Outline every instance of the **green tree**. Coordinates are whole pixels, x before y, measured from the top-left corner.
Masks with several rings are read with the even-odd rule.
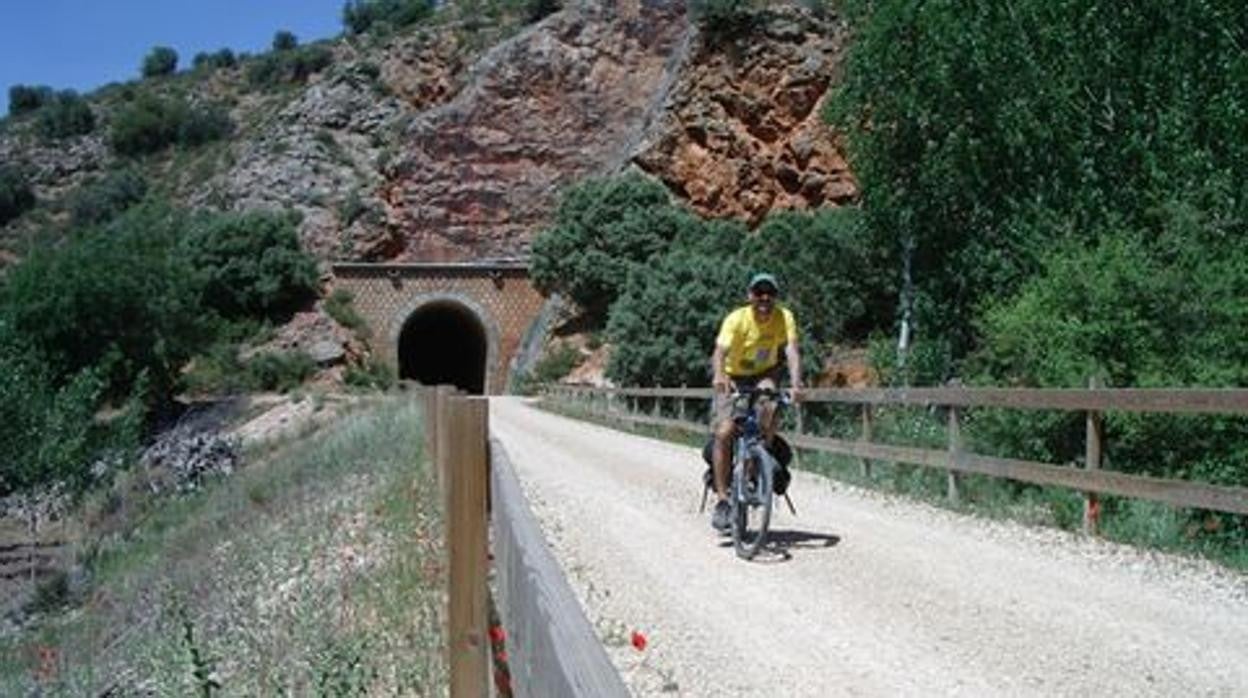
[[[51,87],[45,86],[30,86],[17,84],[9,87],[9,116],[16,116],[36,111],[53,98],[53,91]]]
[[[293,33],[287,30],[280,30],[275,33],[272,43],[272,49],[277,52],[288,51],[295,49],[298,45],[298,39]]]
[[[158,403],[169,399],[183,363],[209,338],[211,328],[201,308],[194,270],[184,257],[171,253],[180,236],[185,214],[162,206],[150,205],[133,208],[104,227],[76,231],[62,245],[38,247],[8,272],[0,289],[0,305],[5,323],[45,360],[54,379],[63,379],[91,369],[103,381],[105,397],[120,398],[132,394],[142,375],[150,382],[150,398]]]
[[[141,73],[144,78],[164,76],[173,74],[177,70],[178,54],[174,49],[166,46],[156,46],[144,57],[141,68]]]
[[[69,203],[72,224],[76,227],[83,227],[102,223],[114,218],[143,199],[147,192],[147,181],[137,169],[128,167],[109,172],[99,179],[88,184],[83,185],[70,196]]]
[[[25,176],[15,167],[0,165],[0,226],[19,216],[34,206],[35,202],[35,196]]]
[[[295,229],[299,216],[294,213],[249,212],[238,214],[218,214],[200,217],[192,225],[179,254],[195,269],[203,305],[232,320],[261,317],[280,320],[316,296],[318,278],[315,260],[301,249]]]
[[[157,152],[175,144],[192,147],[223,138],[229,134],[233,127],[226,111],[220,107],[207,105],[194,108],[183,99],[164,99],[145,92],[120,110],[114,120],[109,135],[110,145],[120,155],[135,156]]]
[[[715,251],[682,244],[668,254],[656,257],[648,264],[635,266],[630,273],[622,295],[612,308],[606,334],[613,347],[607,370],[608,376],[621,385],[638,386],[707,385],[709,381],[709,361],[719,324],[724,314],[740,302],[751,269],[724,245]],[[729,231],[706,231],[722,240],[742,232],[738,229]],[[725,224],[710,224],[711,228]]]
[[[563,293],[584,308],[592,317],[605,318],[606,309],[618,297],[631,269],[661,254],[684,228],[695,223],[690,215],[672,205],[667,191],[661,184],[637,173],[617,177],[587,180],[572,187],[561,196],[553,227],[539,233],[532,245],[532,278],[541,291]]]
[[[67,90],[58,93],[40,109],[38,116],[38,128],[40,135],[49,140],[54,140],[88,134],[95,129],[95,117],[87,101],[72,90]]]

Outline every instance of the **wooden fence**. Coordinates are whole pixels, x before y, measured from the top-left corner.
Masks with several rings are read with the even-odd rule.
[[[947,496],[955,501],[959,496],[959,474],[972,473],[1079,490],[1085,493],[1084,531],[1095,534],[1099,509],[1097,495],[1109,494],[1156,501],[1178,506],[1248,515],[1248,489],[1114,472],[1101,468],[1105,449],[1103,414],[1109,411],[1188,414],[1248,415],[1248,390],[1099,389],[1094,386],[1086,390],[1062,389],[932,388],[851,390],[847,389],[816,389],[803,391],[802,403],[840,403],[860,406],[861,424],[857,440],[838,439],[804,433],[801,404],[797,408],[797,432],[784,434],[791,444],[799,448],[859,458],[865,474],[869,474],[872,460],[918,465],[947,471]],[[963,412],[969,408],[999,408],[1082,412],[1086,426],[1083,468],[983,455],[965,451],[962,436]],[[633,388],[619,389],[556,385],[546,387],[546,394],[560,400],[578,403],[592,414],[637,423],[707,434],[708,424],[689,422],[683,417],[686,400],[711,401],[710,388]],[[947,407],[947,448],[940,450],[877,443],[872,439],[875,410],[882,406]],[[664,398],[677,400],[676,418],[663,417],[659,405]],[[640,414],[635,405],[645,399],[653,406],[651,414]]]
[[[510,685],[514,695],[522,697],[584,696],[625,697],[628,693],[545,542],[538,525],[527,504],[503,447],[488,437],[488,399],[462,395],[446,385],[422,390],[426,429],[426,450],[433,461],[446,515],[448,567],[448,611],[447,648],[452,698],[484,698],[490,694],[491,660],[488,621],[490,543],[492,539],[499,613],[505,633]]]

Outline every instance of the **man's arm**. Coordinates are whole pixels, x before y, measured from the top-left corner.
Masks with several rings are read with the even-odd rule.
[[[796,340],[788,342],[785,349],[790,379],[790,387],[795,400],[802,388],[801,375],[801,365],[800,354]]]

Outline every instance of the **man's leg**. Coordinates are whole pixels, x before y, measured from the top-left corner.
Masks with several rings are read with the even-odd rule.
[[[718,394],[715,399],[716,417],[714,425],[714,440],[712,452],[713,481],[717,499],[711,522],[713,527],[722,532],[731,527],[728,497],[728,481],[731,459],[731,443],[736,428],[732,418],[732,403],[727,394]]]

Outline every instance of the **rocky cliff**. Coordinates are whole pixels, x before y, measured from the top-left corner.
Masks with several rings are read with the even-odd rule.
[[[265,91],[247,87],[243,69],[222,70],[205,77],[190,73],[142,87],[230,105],[236,132],[230,141],[197,152],[168,154],[142,163],[159,187],[190,205],[222,209],[292,207],[304,213],[301,234],[306,246],[324,261],[442,261],[524,255],[535,232],[549,219],[560,189],[586,176],[608,174],[635,166],[653,174],[703,215],[739,217],[755,224],[772,209],[849,204],[859,193],[835,134],[819,121],[819,107],[836,75],[844,30],[835,19],[818,19],[799,7],[771,6],[751,33],[733,42],[709,44],[690,22],[680,0],[585,0],[521,29],[482,31],[449,20],[388,37],[345,37],[331,42],[333,65],[294,90]],[[37,197],[54,218],[72,189],[118,163],[104,141],[112,115],[135,87],[109,87],[90,97],[100,125],[92,135],[48,145],[11,118],[0,133],[0,158],[28,171]],[[4,235],[10,260],[16,239],[47,214],[10,223]]]

